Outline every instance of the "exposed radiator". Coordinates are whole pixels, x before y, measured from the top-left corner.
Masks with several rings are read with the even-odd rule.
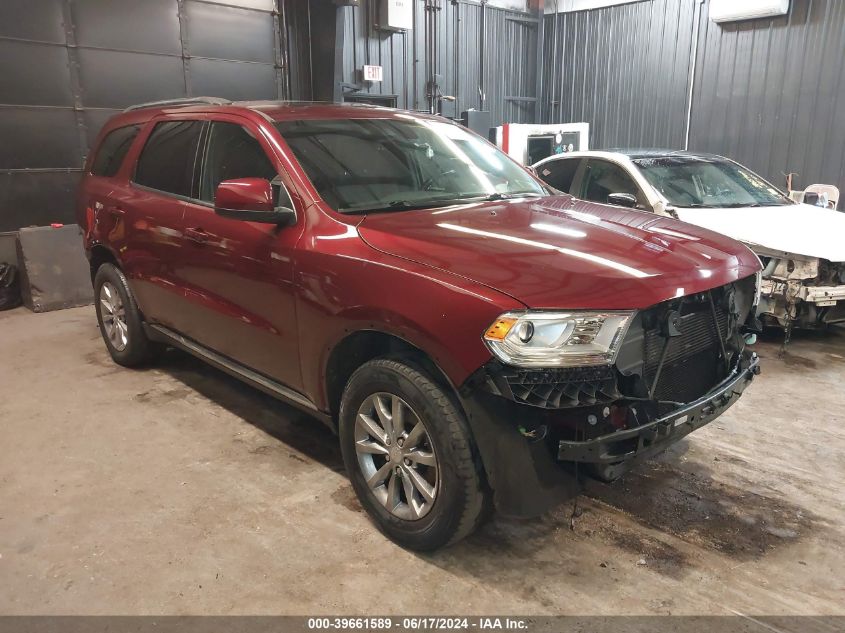
[[[719,382],[721,365],[718,358],[720,349],[719,341],[710,306],[700,306],[698,311],[682,316],[679,325],[680,336],[671,337],[663,366],[653,396],[662,400],[686,402],[702,396]],[[644,347],[644,377],[648,385],[652,384],[658,368],[666,339],[656,329],[645,332]],[[719,329],[723,337],[726,330],[728,318],[724,309],[717,305],[716,310]]]

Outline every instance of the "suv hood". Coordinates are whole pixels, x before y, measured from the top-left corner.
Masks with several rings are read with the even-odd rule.
[[[727,237],[665,217],[577,200],[566,195],[537,199],[524,199],[458,205],[446,208],[368,215],[359,226],[360,237],[377,250],[453,273],[504,293],[532,308],[642,309],[666,299],[702,291],[746,277],[760,269],[759,260],[748,248]]]
[[[845,213],[806,204],[769,207],[720,208],[708,209],[701,208],[691,209],[677,208],[676,211],[680,219],[730,236],[738,240],[774,251],[825,259],[832,262],[845,262]]]

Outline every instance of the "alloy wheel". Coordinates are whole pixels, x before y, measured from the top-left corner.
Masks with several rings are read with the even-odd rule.
[[[416,520],[425,516],[431,509],[436,499],[439,487],[439,467],[431,439],[423,422],[413,409],[403,400],[394,394],[379,392],[367,397],[358,409],[355,425],[355,448],[360,469],[368,486],[376,498],[391,514],[406,520]]]
[[[109,282],[105,282],[100,288],[99,299],[101,310],[101,316],[105,335],[114,349],[122,352],[128,344],[128,327],[126,319],[125,309],[122,299],[115,286]]]

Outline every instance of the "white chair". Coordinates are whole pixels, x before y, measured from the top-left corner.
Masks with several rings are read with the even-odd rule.
[[[824,184],[814,184],[807,187],[804,193],[816,193],[820,195],[827,194],[828,208],[836,209],[839,201],[839,190],[836,186]]]

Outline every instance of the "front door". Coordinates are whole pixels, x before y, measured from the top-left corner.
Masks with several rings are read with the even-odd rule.
[[[608,197],[615,193],[625,193],[633,195],[637,201],[636,208],[644,210],[652,210],[644,193],[624,168],[617,164],[603,159],[588,158],[584,169],[580,169],[572,188],[571,194],[581,199],[598,202],[604,204],[609,204]]]
[[[273,182],[277,205],[294,207],[279,174],[280,167],[260,130],[231,116],[227,121],[212,121],[208,130],[198,187],[198,199],[186,202],[184,221],[186,241],[177,273],[186,293],[188,309],[184,334],[211,349],[295,389],[301,386],[293,282],[294,272],[293,249],[302,232],[301,211],[296,224],[287,227],[224,218],[215,214],[213,206],[215,187],[224,180],[252,177],[265,178]]]

